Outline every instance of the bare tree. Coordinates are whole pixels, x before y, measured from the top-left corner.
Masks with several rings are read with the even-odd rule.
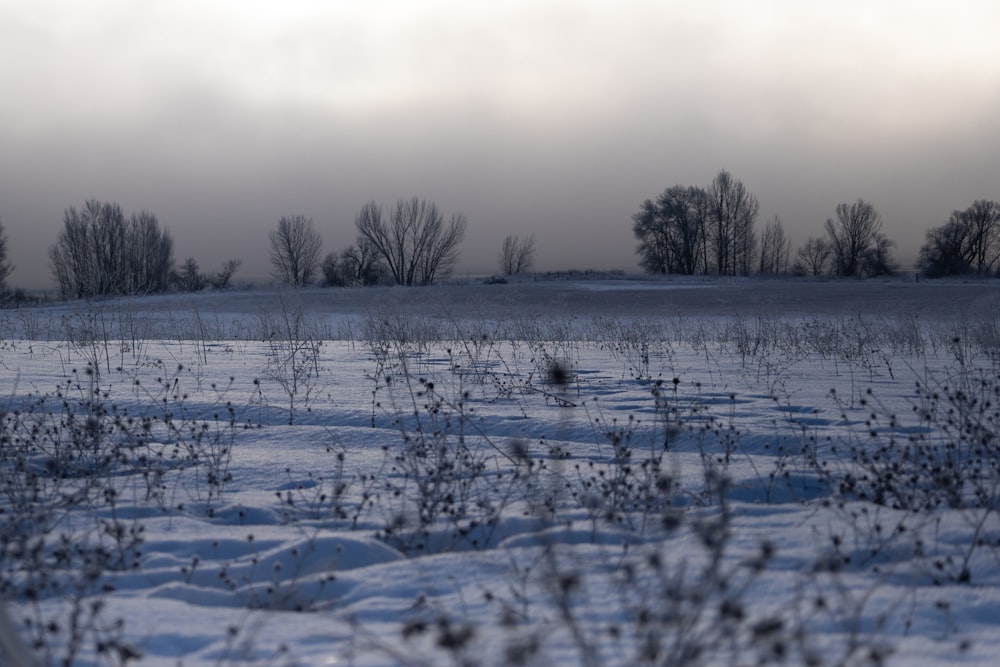
[[[690,275],[706,269],[709,205],[708,194],[704,189],[697,187],[682,188],[678,186],[667,190],[657,199],[657,206],[668,225],[669,231],[668,241],[673,259],[674,271]]]
[[[88,200],[80,213],[73,206],[65,211],[63,228],[60,232],[56,242],[49,250],[50,261],[54,277],[63,298],[83,298],[97,295],[95,262],[91,252],[92,242],[89,237],[88,228],[91,224],[96,225],[101,217],[107,217],[113,211],[105,211],[102,216],[101,204],[95,200]]]
[[[702,188],[677,185],[669,188],[659,195],[656,201],[646,200],[638,213],[633,216],[633,234],[639,242],[637,250],[641,256],[640,263],[647,272],[692,274],[705,271],[707,267],[707,224],[709,212],[707,193]]]
[[[233,277],[242,265],[242,260],[238,259],[229,259],[224,263],[222,268],[213,276],[209,280],[213,290],[222,290],[228,288]]]
[[[893,275],[898,272],[898,266],[892,257],[891,250],[896,244],[883,234],[877,233],[870,247],[866,250],[862,259],[863,274],[868,276]]]
[[[1000,262],[1000,203],[986,200],[977,200],[964,211],[953,211],[948,221],[941,226],[927,231],[925,244],[921,247],[918,266],[925,275],[932,277],[967,274],[987,275],[996,271]]]
[[[926,231],[926,240],[920,250],[917,262],[917,266],[921,273],[929,277],[939,277],[972,273],[972,259],[970,249],[970,231],[959,211],[954,211],[948,221],[939,227]]]
[[[175,277],[175,282],[179,290],[186,292],[195,292],[203,290],[206,285],[206,279],[201,273],[197,261],[192,257],[188,257],[182,264]]]
[[[669,273],[674,265],[669,223],[665,218],[653,200],[647,199],[642,204],[639,212],[633,215],[633,234],[638,242],[637,252],[640,256],[640,264],[647,273]]]
[[[350,245],[341,252],[340,262],[347,284],[365,286],[376,285],[383,282],[386,270],[378,251],[372,244],[366,241],[362,241],[355,245]]]
[[[967,253],[970,264],[970,269],[978,275],[986,275],[996,270],[1000,254],[1000,202],[985,200],[977,200],[967,210],[954,213],[966,228],[968,237],[967,246]]]
[[[454,214],[447,225],[436,205],[414,197],[409,201],[399,200],[388,216],[388,220],[384,219],[381,207],[373,201],[364,206],[355,220],[359,247],[368,243],[384,262],[394,282],[404,285],[427,285],[447,276],[457,262],[459,245],[464,238],[467,222],[463,214]]]
[[[324,286],[331,287],[345,287],[347,283],[344,277],[342,268],[339,257],[336,253],[330,251],[323,259],[320,264],[320,270],[323,275]]]
[[[797,252],[798,259],[794,268],[793,273],[816,276],[827,274],[831,248],[827,239],[810,237],[806,242]]]
[[[776,215],[765,227],[762,234],[760,243],[759,270],[760,274],[781,274],[786,272],[788,268],[790,252],[790,242],[785,235],[780,217]]]
[[[168,288],[173,265],[173,243],[168,233],[160,228],[155,215],[144,211],[126,218],[116,203],[104,203],[91,199],[79,211],[72,206],[64,213],[64,225],[54,245],[50,247],[49,254],[53,274],[64,298],[87,298],[96,296],[147,293],[164,291]]]
[[[146,211],[131,216],[127,226],[126,271],[130,283],[125,290],[129,293],[136,294],[158,293],[167,290],[173,265],[173,242],[169,235],[161,231],[156,216]]]
[[[716,272],[720,275],[749,275],[755,251],[756,241],[754,226],[759,210],[759,204],[756,198],[744,185],[741,181],[734,179],[728,171],[722,169],[708,188],[709,211],[712,225],[712,234],[711,243],[714,256]]]
[[[339,255],[332,252],[325,257],[321,265],[326,286],[369,286],[381,283],[385,274],[385,270],[380,258],[374,248],[369,243],[363,242],[357,246],[351,245],[342,250]]]
[[[6,294],[8,290],[6,281],[12,272],[14,267],[10,262],[8,257],[7,238],[3,227],[2,220],[0,220],[0,296]]]
[[[841,276],[863,276],[869,268],[864,261],[867,254],[875,248],[880,237],[882,218],[872,204],[860,198],[852,204],[842,203],[836,207],[837,223],[828,218],[825,227],[832,254],[834,272]]]
[[[293,287],[305,287],[312,283],[319,264],[322,241],[320,234],[315,230],[311,219],[301,215],[280,217],[276,228],[269,232],[271,249],[270,254],[274,278]]]
[[[535,246],[535,235],[522,239],[515,235],[508,235],[503,242],[498,257],[500,271],[506,275],[512,275],[530,271],[534,264]]]

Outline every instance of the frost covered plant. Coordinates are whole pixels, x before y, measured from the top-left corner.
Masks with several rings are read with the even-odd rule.
[[[425,317],[402,313],[397,309],[383,307],[367,313],[361,325],[361,336],[366,346],[372,353],[380,355],[410,355],[425,351],[432,342],[444,340],[440,327],[434,320]]]
[[[595,531],[598,523],[618,527],[643,535],[664,511],[668,511],[676,501],[681,491],[676,472],[664,459],[667,449],[667,440],[655,427],[648,431],[643,422],[630,415],[620,422],[617,418],[592,417],[591,423],[597,435],[611,450],[604,461],[567,459],[563,461],[566,491],[570,499],[586,511]]]
[[[71,351],[83,358],[95,376],[99,376],[105,367],[109,373],[111,369],[112,346],[111,341],[113,334],[111,317],[103,306],[87,302],[86,310],[64,315],[61,320],[66,341]]]
[[[320,360],[323,342],[315,337],[314,330],[301,308],[294,308],[282,299],[277,313],[262,311],[259,316],[260,326],[267,349],[267,376],[280,386],[286,397],[288,406],[288,424],[294,424],[296,413],[303,409],[308,410],[311,402],[319,388]]]
[[[657,379],[656,360],[670,359],[672,355],[671,343],[662,333],[662,323],[649,320],[622,320],[617,318],[601,316],[594,318],[592,335],[599,348],[606,350],[624,363],[623,377],[639,382],[652,382]]]
[[[486,612],[495,613],[495,622],[477,621],[419,598],[400,634],[408,650],[390,652],[400,665],[453,664],[482,666],[568,663],[594,666],[637,665],[652,666],[736,664],[773,665],[881,664],[892,648],[863,631],[865,607],[845,593],[845,600],[812,600],[809,604],[761,605],[755,587],[764,586],[777,548],[765,540],[743,558],[734,557],[734,543],[741,528],[726,498],[728,483],[723,477],[708,481],[719,501],[710,508],[694,511],[670,510],[661,514],[660,540],[595,545],[595,556],[583,560],[573,548],[573,528],[556,526],[538,535],[532,546],[511,553],[508,586],[482,591]],[[843,652],[832,652],[813,635],[829,616],[837,623],[859,628]]]
[[[194,476],[194,498],[209,502],[220,497],[229,476],[228,466],[238,425],[232,404],[210,406],[211,415],[196,416],[186,404],[187,395],[180,389],[181,365],[174,377],[163,375],[148,387],[132,378],[134,396],[145,403],[140,406],[113,403],[109,390],[100,388],[90,365],[81,374],[74,370],[51,394],[35,394],[0,412],[0,597],[20,601],[18,621],[22,623],[34,651],[49,664],[71,665],[85,659],[94,664],[124,665],[140,658],[139,651],[125,641],[124,619],[108,617],[105,598],[114,591],[116,577],[139,569],[146,540],[145,527],[137,514],[125,508],[132,502],[149,502],[167,511],[166,478],[188,468]]]
[[[388,515],[379,536],[406,552],[436,551],[457,543],[478,547],[483,539],[480,534],[496,521],[500,511],[492,501],[488,467],[497,455],[509,457],[482,435],[472,430],[464,395],[452,402],[437,391],[434,382],[420,377],[414,386],[404,372],[406,387],[403,400],[410,401],[411,412],[398,412],[394,424],[400,431],[402,442],[398,450],[387,450],[385,486],[382,496]],[[429,544],[433,533],[440,530],[442,520],[448,528],[435,539],[441,544]]]
[[[312,521],[324,521],[336,526],[344,526],[353,530],[358,528],[360,519],[372,508],[377,499],[376,488],[380,483],[381,474],[358,472],[349,460],[349,452],[343,447],[328,446],[325,451],[333,457],[333,464],[322,472],[309,471],[305,480],[292,480],[291,469],[285,469],[290,481],[283,488],[275,492],[284,519],[289,522]]]
[[[23,409],[0,414],[0,596],[25,601],[28,613],[24,618],[32,647],[50,664],[74,664],[78,656],[92,650],[114,664],[126,664],[140,654],[123,640],[123,619],[107,619],[102,598],[113,573],[137,568],[145,535],[142,524],[119,513],[119,497],[128,483],[118,473],[150,445],[141,423],[131,422],[114,408],[89,399],[77,405],[61,392],[52,400],[43,396]],[[69,521],[69,514],[80,509],[94,511],[93,523]]]
[[[958,366],[943,379],[917,382],[913,406],[914,425],[884,409],[871,389],[857,403],[868,415],[851,438],[830,440],[822,447],[812,447],[811,462],[836,494],[831,504],[842,512],[849,527],[844,536],[832,535],[833,545],[839,552],[854,544],[866,560],[875,559],[902,542],[908,545],[912,565],[924,571],[935,584],[944,580],[971,582],[978,552],[1000,548],[1000,384],[1000,376],[995,369],[970,368],[959,357]]]
[[[410,362],[427,352],[432,341],[439,340],[440,332],[433,323],[424,318],[403,315],[397,311],[381,309],[367,313],[361,327],[364,344],[374,364],[374,369],[365,377],[372,383],[371,398],[371,426],[376,426],[376,416],[383,407],[379,398],[388,391],[395,375],[404,376],[410,372]]]

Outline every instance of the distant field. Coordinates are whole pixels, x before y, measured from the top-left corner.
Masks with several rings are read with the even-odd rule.
[[[692,318],[738,316],[831,316],[918,317],[933,321],[953,321],[963,318],[984,318],[1000,312],[1000,281],[919,281],[902,278],[875,280],[621,278],[589,280],[570,278],[540,280],[524,279],[507,284],[485,284],[481,281],[416,288],[355,288],[234,291],[113,299],[85,303],[79,302],[24,309],[6,317],[0,335],[17,338],[19,323],[33,328],[34,335],[59,337],[59,329],[45,324],[49,320],[56,322],[65,314],[83,311],[140,315],[149,323],[149,337],[195,336],[187,327],[173,328],[169,325],[192,314],[202,317],[208,334],[208,324],[227,324],[237,320],[244,323],[275,304],[284,301],[332,325],[328,334],[349,337],[338,325],[381,311],[440,319],[486,320],[519,317],[558,318],[618,317],[623,318]],[[212,328],[212,335],[227,335]]]

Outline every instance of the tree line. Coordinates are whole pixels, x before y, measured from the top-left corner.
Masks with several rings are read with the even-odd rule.
[[[318,283],[328,286],[377,285],[381,284],[428,285],[448,277],[456,266],[468,223],[464,214],[457,213],[446,218],[435,203],[415,197],[385,207],[373,201],[365,204],[355,218],[356,243],[321,258],[323,241],[311,218],[301,215],[282,216],[268,235],[270,261],[274,280],[298,288]],[[117,203],[90,199],[80,208],[71,206],[64,212],[63,225],[47,254],[53,278],[62,298],[73,299],[158,293],[171,290],[192,291],[227,288],[241,265],[241,259],[228,259],[217,272],[203,272],[193,257],[176,265],[173,240],[154,215],[146,210],[126,216]],[[509,274],[530,271],[534,260],[534,237],[521,238],[513,234],[505,238],[497,259],[502,272]],[[7,294],[6,280],[14,268],[8,259],[6,237],[0,222],[0,296]]]
[[[756,197],[726,170],[722,170],[707,187],[677,185],[666,188],[655,200],[646,199],[631,220],[641,267],[648,273],[669,274],[760,275],[830,275],[846,277],[871,277],[898,273],[899,267],[892,255],[893,242],[882,232],[883,219],[872,203],[861,199],[836,205],[835,216],[827,219],[820,236],[810,237],[792,256],[791,245],[778,215],[767,222],[758,234],[756,226],[760,206]],[[928,231],[917,262],[918,272],[929,277],[970,274],[995,276],[1000,268],[1000,203],[980,199],[963,211],[955,211],[946,223]]]
[[[839,204],[818,235],[808,238],[793,256],[781,219],[775,215],[758,230],[759,203],[755,195],[728,171],[722,169],[707,187],[676,185],[666,188],[655,200],[645,199],[631,221],[641,268],[652,274],[777,275],[867,277],[894,274],[900,269],[891,254],[895,244],[882,231],[883,220],[873,204],[863,199]],[[427,285],[449,277],[456,265],[468,222],[461,212],[446,218],[435,203],[412,197],[386,207],[374,201],[364,204],[355,219],[356,242],[322,257],[322,238],[311,219],[302,215],[282,216],[268,235],[272,275],[278,281],[293,286]],[[118,204],[90,199],[81,208],[68,207],[56,241],[49,249],[49,261],[55,283],[63,299],[227,288],[242,264],[240,259],[229,259],[215,272],[203,272],[193,257],[176,266],[171,235],[151,212],[142,211],[125,216]],[[927,278],[960,275],[994,276],[1000,274],[1000,202],[982,199],[963,210],[955,210],[944,224],[928,230],[917,260],[916,269]],[[501,274],[509,275],[532,271],[535,259],[535,237],[506,236],[496,257]],[[0,301],[10,298],[8,279],[13,270],[3,226],[0,220]]]
[[[447,221],[435,204],[415,197],[385,209],[374,201],[365,205],[355,220],[357,243],[321,258],[322,238],[310,218],[302,215],[282,216],[268,235],[272,275],[277,281],[299,288],[319,282],[330,286],[390,284],[426,285],[448,277],[456,264],[468,222],[463,214],[453,214]],[[54,281],[62,298],[73,299],[159,293],[171,290],[194,291],[227,288],[241,265],[241,259],[228,259],[217,272],[203,272],[193,257],[175,264],[173,239],[154,214],[144,211],[126,216],[118,204],[91,199],[79,208],[71,206],[64,213],[63,224],[47,254]],[[511,271],[528,271],[534,252],[534,237],[523,242],[513,235],[505,241],[505,251],[511,242],[515,251]],[[6,280],[14,268],[8,257],[6,236],[0,221],[0,297],[9,293]]]

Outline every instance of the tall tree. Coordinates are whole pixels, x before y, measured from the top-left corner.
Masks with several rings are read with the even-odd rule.
[[[927,232],[925,242],[920,251],[918,266],[922,273],[931,277],[967,274],[987,275],[996,271],[1000,262],[1000,203],[986,200],[977,200],[964,211],[954,211],[944,224]]]
[[[969,253],[968,229],[956,210],[945,224],[927,231],[925,243],[921,247],[917,262],[917,266],[921,273],[929,277],[970,274],[971,268]]]
[[[759,204],[756,198],[741,181],[734,179],[730,173],[723,169],[715,178],[708,188],[709,211],[711,223],[711,244],[714,255],[715,270],[720,275],[747,275],[751,272],[756,245],[756,239],[754,227],[759,210]]]
[[[653,200],[647,199],[641,204],[640,211],[633,216],[633,234],[638,242],[637,252],[640,256],[640,265],[648,273],[669,273],[673,265],[673,260],[671,256],[670,229]]]
[[[293,287],[305,287],[312,283],[319,264],[322,241],[320,234],[315,230],[311,219],[301,215],[280,217],[277,227],[269,232],[270,246],[270,254],[274,278]]]
[[[837,220],[828,219],[825,228],[831,249],[834,271],[837,275],[850,277],[871,274],[871,268],[865,264],[865,258],[881,244],[885,247],[885,239],[881,236],[882,218],[872,204],[860,198],[852,204],[842,203],[836,207]]]
[[[341,263],[347,284],[365,286],[376,285],[384,281],[385,269],[380,256],[376,250],[370,243],[362,241],[356,245],[350,245],[341,252]]]
[[[51,267],[63,298],[88,298],[97,296],[151,293],[168,289],[173,263],[173,243],[168,233],[161,229],[155,215],[144,211],[126,219],[118,204],[90,199],[79,210],[71,206],[65,211],[63,227],[49,252]]]
[[[242,265],[242,260],[233,258],[226,261],[218,272],[209,278],[212,289],[217,290],[222,290],[228,288],[233,277]]]
[[[966,226],[968,235],[968,249],[970,268],[978,275],[985,275],[996,270],[998,261],[1000,257],[1000,202],[986,200],[977,200],[966,210],[958,214],[962,222]]]
[[[829,259],[832,251],[829,242],[823,238],[810,237],[802,247],[798,249],[797,254],[798,259],[793,271],[798,274],[816,276],[824,275],[828,270]]]
[[[534,235],[522,239],[516,235],[508,235],[504,240],[498,255],[498,261],[501,272],[507,275],[513,275],[529,271],[533,267],[535,251],[535,239]]]
[[[3,227],[2,220],[0,220],[0,297],[8,291],[7,279],[13,271],[14,266],[10,263],[7,244],[7,237]]]
[[[785,235],[780,217],[775,216],[765,227],[761,236],[759,258],[759,273],[764,274],[780,274],[787,271],[790,253],[790,242]]]
[[[889,239],[883,233],[877,233],[872,244],[866,251],[862,260],[863,274],[868,276],[893,275],[898,272],[898,266],[892,256],[891,249],[895,246],[895,242]]]
[[[357,245],[351,245],[345,248],[338,254],[331,252],[324,259],[321,266],[326,286],[364,286],[375,285],[383,282],[385,271],[384,267],[378,254],[369,243],[361,243]]]
[[[706,192],[701,188],[676,185],[665,189],[655,201],[649,200],[644,201],[638,213],[633,216],[633,233],[639,244],[637,248],[641,266],[649,273],[669,273],[694,274],[705,270],[707,259],[707,232],[706,228],[709,211],[709,204]]]
[[[363,206],[355,221],[359,246],[369,244],[384,262],[394,281],[402,285],[428,285],[450,274],[458,259],[459,246],[464,238],[467,222],[463,214],[453,214],[447,224],[435,204],[414,197],[410,200],[399,200],[385,219],[380,205],[373,201]]]
[[[128,293],[141,294],[164,292],[168,288],[173,264],[173,241],[169,235],[160,230],[156,216],[146,211],[142,211],[130,217],[127,233],[128,245],[126,252],[126,270],[130,283],[127,288]]]

